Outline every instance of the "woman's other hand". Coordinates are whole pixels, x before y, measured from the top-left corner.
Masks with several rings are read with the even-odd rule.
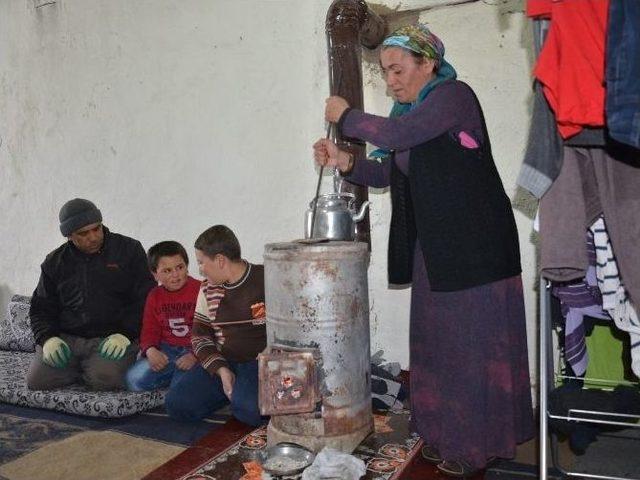
[[[325,138],[321,138],[313,145],[314,153],[314,159],[319,166],[327,166],[332,167],[337,166],[340,171],[346,171],[350,169],[351,154],[339,149],[333,141]]]
[[[343,98],[339,96],[331,96],[326,99],[325,114],[325,120],[333,123],[338,122],[340,118],[344,112],[349,106],[348,102]]]

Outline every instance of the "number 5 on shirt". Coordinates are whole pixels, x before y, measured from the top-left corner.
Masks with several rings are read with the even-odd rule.
[[[189,327],[185,323],[185,318],[177,318],[175,319],[168,319],[168,322],[173,335],[177,337],[185,337],[189,331]]]

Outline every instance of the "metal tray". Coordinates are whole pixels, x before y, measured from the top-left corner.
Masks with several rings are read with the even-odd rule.
[[[299,473],[312,464],[315,458],[315,454],[311,451],[300,445],[287,442],[281,442],[260,452],[258,459],[264,471],[274,475],[280,476],[291,475]],[[281,457],[282,463],[278,462]]]

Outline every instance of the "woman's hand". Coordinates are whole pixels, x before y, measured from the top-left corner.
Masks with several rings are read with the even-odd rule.
[[[331,166],[329,167],[337,166],[340,171],[347,171],[350,167],[351,154],[339,149],[331,139],[321,138],[313,145],[314,153],[314,159],[319,166]]]
[[[339,96],[331,96],[326,99],[325,114],[325,120],[333,123],[338,122],[344,112],[349,106],[348,102],[343,98]]]

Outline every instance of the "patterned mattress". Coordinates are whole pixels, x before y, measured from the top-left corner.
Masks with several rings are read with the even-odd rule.
[[[156,407],[163,404],[165,391],[135,392],[120,391],[116,392],[97,392],[88,390],[84,387],[77,385],[49,391],[28,390],[26,383],[26,375],[33,353],[13,351],[0,351],[0,402],[4,402],[23,406],[55,410],[86,416],[103,417],[123,417]]]

